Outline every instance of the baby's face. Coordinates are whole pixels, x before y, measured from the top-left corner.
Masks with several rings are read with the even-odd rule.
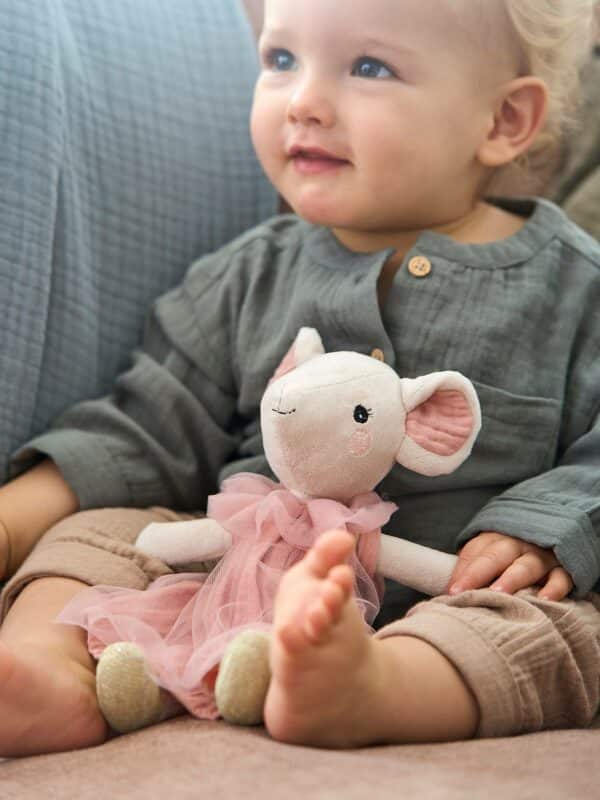
[[[499,76],[488,70],[472,29],[455,9],[466,0],[273,0],[266,0],[264,31],[260,43],[262,71],[257,84],[251,126],[256,151],[270,179],[296,212],[310,221],[340,230],[380,232],[425,228],[445,222],[464,192],[477,181],[480,168],[476,156],[477,146],[494,120],[490,113]]]

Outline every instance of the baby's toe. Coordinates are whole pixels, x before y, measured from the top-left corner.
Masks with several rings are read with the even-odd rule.
[[[304,628],[307,636],[312,644],[319,644],[325,639],[334,622],[333,617],[331,612],[324,602],[322,598],[318,598],[307,611],[306,620]]]
[[[306,564],[315,576],[321,578],[326,578],[332,568],[345,562],[352,552],[356,542],[352,535],[344,531],[337,530],[328,532],[322,535],[308,553],[305,559]]]

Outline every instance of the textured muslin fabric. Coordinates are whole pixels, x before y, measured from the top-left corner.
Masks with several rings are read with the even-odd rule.
[[[143,320],[151,300],[179,281],[192,259],[214,249],[276,211],[277,201],[253,154],[248,128],[252,89],[258,66],[252,33],[239,0],[171,0],[167,3],[132,0],[3,0],[0,7],[0,326],[3,347],[0,356],[0,483],[6,476],[8,454],[75,401],[105,393],[142,335]]]
[[[600,596],[592,592],[583,600],[566,599],[556,602],[540,599],[532,588],[511,595],[485,589],[466,592],[457,596],[442,596],[417,604],[405,617],[382,628],[376,633],[376,637],[412,636],[426,641],[442,653],[456,668],[476,698],[480,714],[477,737],[502,737],[556,728],[589,726],[596,715],[600,701],[598,666],[600,662]]]
[[[0,623],[4,619],[16,597],[33,580],[44,577],[61,577],[73,579],[89,585],[107,584],[135,589],[143,589],[151,582],[161,576],[172,573],[170,568],[160,560],[146,555],[135,548],[135,542],[142,529],[154,522],[168,522],[194,518],[192,514],[178,514],[167,509],[157,507],[146,509],[117,508],[82,511],[66,518],[49,529],[40,540],[33,551],[13,576],[4,585],[0,598]]]
[[[95,586],[75,596],[57,618],[58,622],[83,627],[87,632],[89,650],[97,659],[110,643],[131,642],[143,651],[150,671],[159,685],[171,692],[186,709],[199,718],[216,719],[218,714],[211,677],[230,641],[246,630],[271,631],[274,618],[274,601],[281,578],[285,571],[301,560],[320,535],[330,529],[344,529],[359,537],[357,550],[349,560],[355,575],[355,595],[365,623],[370,626],[378,613],[382,585],[373,580],[378,556],[381,525],[388,521],[395,508],[372,492],[357,497],[348,505],[334,500],[317,498],[301,499],[283,486],[264,477],[247,473],[236,475],[225,482],[219,494],[209,498],[208,515],[231,534],[232,545],[210,574],[179,574],[160,577],[142,591],[112,586]]]
[[[510,238],[484,244],[465,244],[426,230],[405,256],[383,305],[378,302],[377,286],[381,270],[392,250],[359,254],[344,248],[329,230],[286,215],[272,219],[191,266],[182,284],[156,302],[143,349],[116,382],[113,396],[72,407],[47,433],[35,439],[14,456],[14,470],[24,470],[42,451],[52,457],[83,507],[159,505],[179,509],[200,509],[226,476],[242,471],[268,473],[260,428],[259,407],[266,385],[302,326],[318,328],[326,350],[383,351],[388,365],[407,378],[447,369],[459,371],[473,382],[482,408],[482,426],[469,459],[450,475],[429,478],[395,464],[377,490],[399,507],[385,530],[448,553],[481,530],[496,530],[552,550],[573,579],[577,596],[584,597],[600,579],[600,316],[600,246],[548,201],[523,199],[496,202],[524,219],[522,228]],[[388,586],[384,611],[391,622],[415,602],[415,593],[397,584]],[[414,257],[426,258],[431,268],[425,277],[414,276],[409,267]]]

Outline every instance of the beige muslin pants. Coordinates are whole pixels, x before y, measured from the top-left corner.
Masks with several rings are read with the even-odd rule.
[[[591,594],[582,600],[567,599],[559,603],[541,600],[530,589],[513,596],[478,589],[455,597],[441,596],[418,604],[404,617],[379,630],[375,637],[407,635],[423,639],[441,651],[457,668],[477,699],[480,707],[479,737],[506,736],[552,728],[587,726],[592,722],[600,701],[600,595]],[[60,522],[48,532],[15,575],[8,581],[1,595],[0,613],[3,618],[17,594],[28,583],[38,578],[52,576],[73,578],[88,584],[104,584],[143,589],[154,579],[171,571],[164,563],[137,551],[133,545],[139,532],[152,521],[166,521],[191,518],[160,508],[146,510],[110,509],[81,512]]]

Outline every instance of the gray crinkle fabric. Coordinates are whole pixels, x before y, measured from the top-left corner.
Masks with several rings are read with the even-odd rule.
[[[0,357],[0,482],[6,477],[7,454],[47,425],[57,414],[77,400],[106,393],[141,336],[144,316],[152,299],[179,281],[190,262],[274,213],[277,201],[253,154],[248,132],[248,116],[257,65],[253,38],[241,6],[234,0],[39,0],[4,0],[0,5],[0,330],[2,338]]]

